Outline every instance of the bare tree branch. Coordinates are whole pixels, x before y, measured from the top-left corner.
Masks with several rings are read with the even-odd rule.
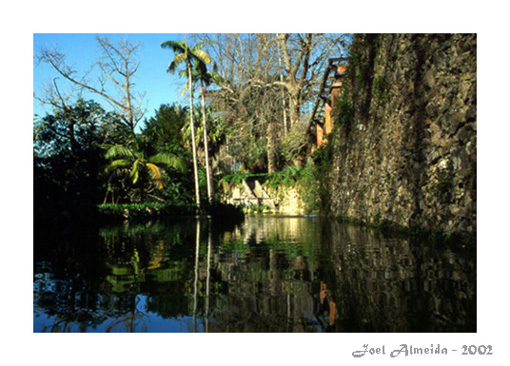
[[[102,56],[97,62],[101,73],[94,82],[89,81],[87,77],[91,71],[84,73],[80,77],[78,72],[73,67],[66,63],[66,56],[56,49],[42,49],[38,56],[38,61],[47,63],[72,85],[77,86],[81,94],[84,90],[103,97],[119,114],[123,122],[130,128],[133,133],[138,122],[143,118],[144,112],[141,108],[143,100],[143,94],[135,98],[133,93],[134,85],[132,79],[137,71],[140,63],[136,61],[136,53],[140,44],[132,44],[126,40],[121,41],[116,44],[112,43],[105,37],[96,37]],[[39,101],[49,104],[55,104],[54,93],[48,93],[45,98],[36,97]],[[112,83],[113,89],[108,88],[107,81]]]

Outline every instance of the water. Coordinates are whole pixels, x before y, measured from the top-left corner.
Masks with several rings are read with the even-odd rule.
[[[378,231],[320,218],[255,216],[246,218],[242,224],[227,226],[207,220],[184,220],[177,222],[114,226],[84,229],[69,227],[64,230],[36,230],[34,253],[34,332],[476,332],[476,259],[472,250],[463,249],[455,250],[407,238],[386,236]]]

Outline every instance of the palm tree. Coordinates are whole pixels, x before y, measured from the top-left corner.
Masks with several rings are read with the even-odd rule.
[[[200,82],[201,92],[202,114],[203,132],[205,160],[207,188],[208,198],[209,202],[212,202],[212,198],[214,194],[213,183],[209,159],[209,153],[206,115],[205,98],[206,87],[214,83],[220,85],[222,84],[223,80],[220,75],[213,71],[208,71],[205,63],[195,61],[192,71],[192,77]],[[186,90],[190,88],[190,81],[184,87],[181,93],[182,96]],[[211,60],[214,71],[216,68],[216,64]]]
[[[201,49],[203,42],[200,42],[192,48],[184,41],[167,41],[161,44],[161,48],[170,48],[175,53],[175,57],[169,65],[167,72],[174,73],[179,65],[184,64],[186,69],[190,88],[190,123],[192,138],[193,166],[195,182],[195,194],[197,207],[200,209],[200,202],[199,181],[195,134],[193,118],[193,91],[192,87],[193,83],[192,68],[193,63],[196,62],[204,64],[211,62],[211,59],[205,51]]]
[[[163,190],[163,181],[162,166],[172,167],[180,171],[184,171],[186,165],[183,159],[173,154],[166,152],[160,152],[147,158],[139,147],[138,141],[134,140],[133,146],[117,145],[111,146],[107,151],[105,157],[111,161],[106,168],[106,173],[110,174],[109,181],[110,188],[113,176],[122,176],[128,179],[131,186],[140,188],[141,192],[141,198],[143,199],[147,193],[151,193],[154,189]],[[105,197],[106,202],[108,191]]]

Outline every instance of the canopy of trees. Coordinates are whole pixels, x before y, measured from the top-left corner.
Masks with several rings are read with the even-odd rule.
[[[273,174],[289,166],[302,164],[314,149],[310,134],[310,107],[316,99],[323,71],[329,58],[346,56],[350,36],[337,34],[194,34],[188,42],[165,41],[161,46],[174,52],[168,53],[169,68],[160,72],[181,70],[183,92],[188,92],[190,101],[188,106],[162,104],[151,119],[144,118],[144,93],[136,90],[133,81],[140,63],[137,58],[138,45],[126,40],[115,44],[105,37],[96,37],[100,52],[96,66],[100,71],[100,77],[94,80],[74,69],[58,49],[42,49],[36,56],[40,62],[48,63],[60,76],[48,82],[48,88],[35,94],[36,99],[52,107],[52,112],[34,120],[34,172],[36,202],[87,202],[91,204],[154,201],[200,205],[202,200],[215,201],[215,183],[225,174],[241,169],[246,172]],[[98,101],[82,99],[83,91],[98,97]],[[106,102],[103,107],[97,102]]]

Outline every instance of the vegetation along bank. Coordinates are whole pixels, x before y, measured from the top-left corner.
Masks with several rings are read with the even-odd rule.
[[[147,119],[134,80],[137,74],[139,44],[124,40],[117,43],[105,37],[97,37],[100,63],[98,84],[91,78],[82,78],[57,49],[41,49],[37,59],[51,67],[61,75],[50,82],[47,90],[36,92],[36,99],[52,108],[52,112],[34,119],[34,201],[36,218],[97,215],[125,219],[241,212],[229,205],[243,206],[246,212],[265,212],[287,214],[327,214],[370,224],[463,235],[476,235],[476,35],[435,34],[194,34],[188,40],[163,42],[160,51],[168,54],[168,68],[160,71],[180,76],[179,85],[190,99],[188,104],[163,104]],[[70,84],[77,90],[86,90],[97,99],[86,100],[81,93],[67,92]],[[118,88],[115,93],[101,84],[111,79]]]

